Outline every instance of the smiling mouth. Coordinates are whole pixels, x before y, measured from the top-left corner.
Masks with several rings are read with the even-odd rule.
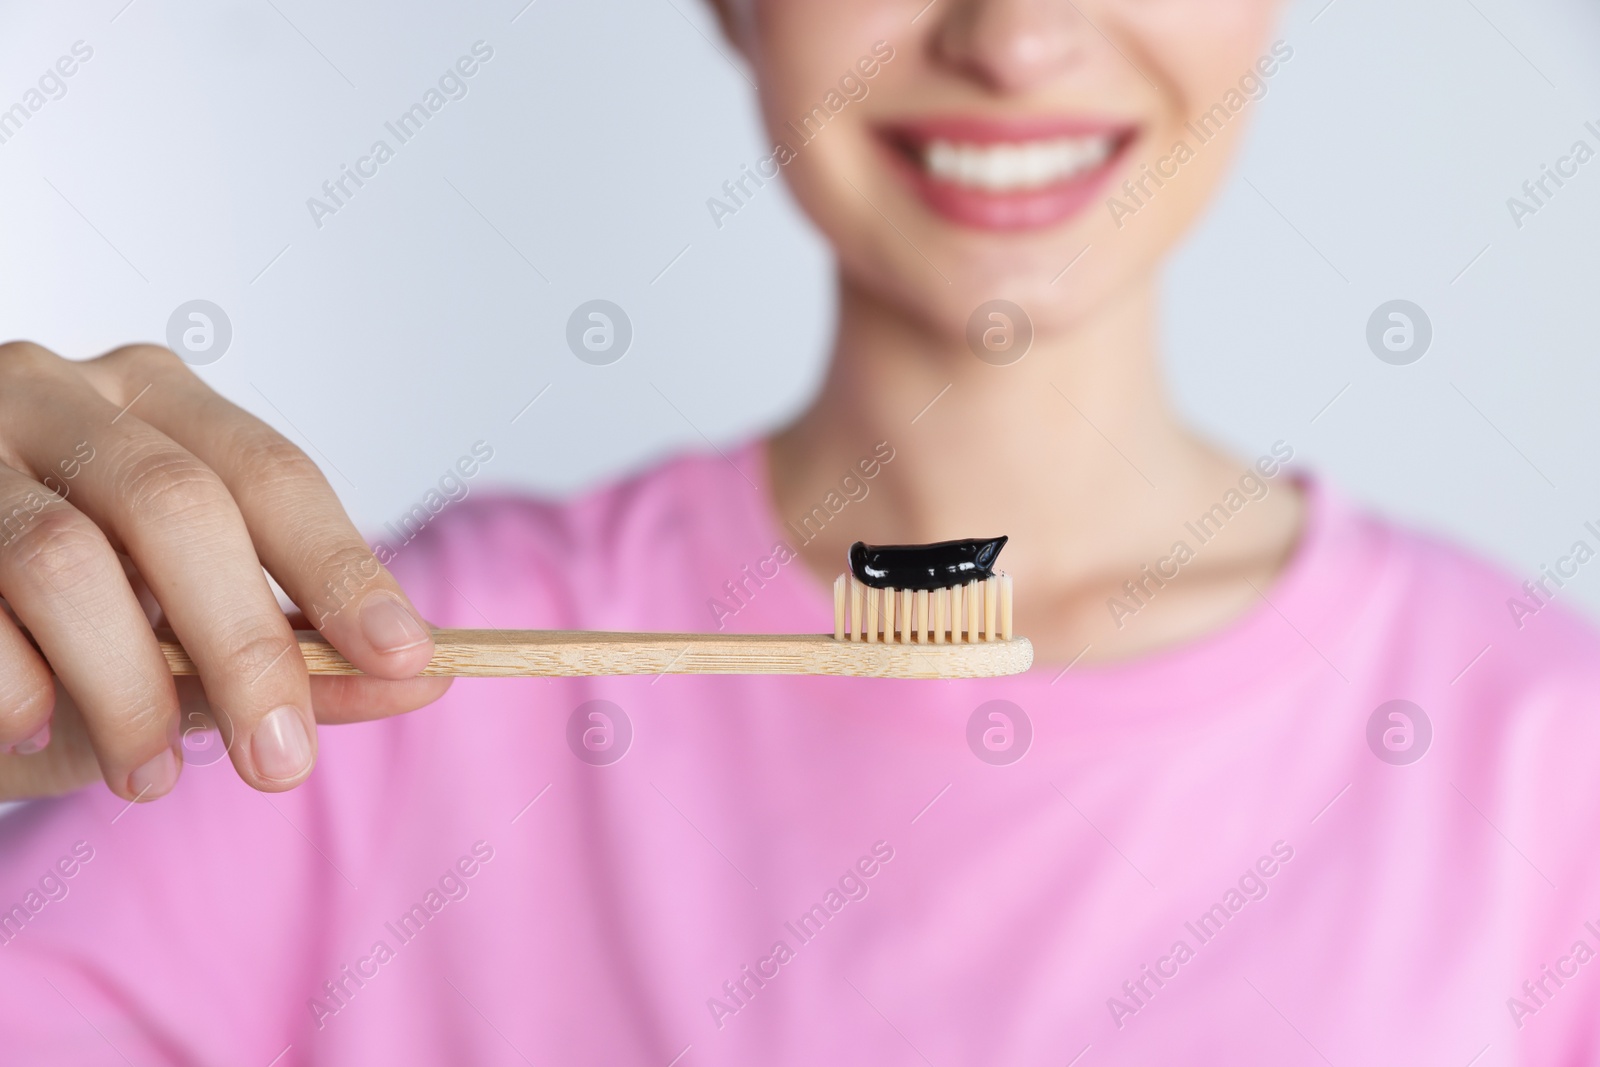
[[[1115,153],[1117,140],[1107,135],[984,145],[933,139],[923,147],[918,161],[926,173],[935,180],[999,193],[1040,189],[1079,177],[1098,168]]]
[[[1137,136],[1137,128],[1125,125],[1044,120],[1009,121],[944,118],[880,129],[880,139],[928,207],[951,221],[979,229],[1002,230],[1036,229],[1057,224],[1086,208]]]

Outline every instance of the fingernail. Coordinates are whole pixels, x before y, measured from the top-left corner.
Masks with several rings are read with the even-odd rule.
[[[162,796],[171,791],[178,778],[178,762],[172,750],[167,748],[133,772],[129,779],[129,790],[136,797],[147,800]]]
[[[312,756],[311,743],[301,712],[293,706],[283,706],[269,713],[258,726],[252,740],[252,759],[258,773],[264,778],[276,781],[288,781],[300,777],[309,767]]]
[[[380,652],[393,653],[416,647],[428,640],[428,633],[399,599],[388,593],[374,593],[365,600],[360,610],[360,620],[363,631],[370,644]]]
[[[15,745],[12,750],[16,755],[29,755],[37,753],[45,749],[49,742],[51,735],[50,721],[47,721],[43,727],[33,736]]]

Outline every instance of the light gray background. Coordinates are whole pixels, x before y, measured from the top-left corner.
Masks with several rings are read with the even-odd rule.
[[[0,5],[0,109],[11,105],[79,38],[95,55],[0,151],[0,332],[85,357],[132,339],[163,340],[169,313],[190,298],[212,299],[230,313],[234,345],[203,377],[308,448],[367,530],[399,516],[477,439],[497,450],[482,478],[563,494],[681,448],[737,441],[793,413],[819,380],[832,316],[826,252],[780,188],[769,187],[718,231],[704,204],[724,180],[765,154],[748,86],[696,0],[580,0],[320,3],[309,0],[79,0]],[[1166,332],[1174,392],[1193,420],[1248,457],[1284,437],[1306,463],[1381,511],[1450,534],[1528,576],[1563,552],[1600,513],[1595,332],[1600,276],[1600,159],[1592,162],[1519,232],[1504,203],[1522,184],[1600,122],[1600,10],[1588,0],[1310,0],[1290,8],[1280,33],[1296,51],[1254,111],[1255,129],[1232,182],[1170,270]],[[470,85],[319,231],[305,203],[480,38],[496,51]],[[636,327],[632,351],[612,367],[581,364],[563,344],[568,313],[596,296],[622,304]],[[1434,322],[1433,350],[1409,368],[1379,363],[1363,340],[1370,311],[1397,296],[1422,304]],[[1600,609],[1598,564],[1570,584],[1562,599]]]

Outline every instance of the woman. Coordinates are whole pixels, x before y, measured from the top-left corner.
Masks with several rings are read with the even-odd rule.
[[[1295,442],[1235,459],[1188,433],[1164,403],[1154,337],[1160,260],[1213,193],[1260,88],[1294,53],[1272,37],[1273,0],[726,0],[722,26],[754,70],[773,147],[778,169],[838,255],[840,315],[831,374],[811,408],[771,439],[720,455],[684,458],[566,505],[474,497],[380,567],[307,457],[158,351],[139,346],[76,364],[23,344],[4,350],[1,593],[35,642],[0,625],[0,778],[6,798],[51,797],[0,822],[0,1047],[12,1063],[1156,1063],[1583,1063],[1600,1058],[1600,979],[1583,972],[1600,944],[1600,873],[1588,833],[1600,808],[1594,634],[1558,608],[1508,622],[1509,579],[1456,551],[1363,516],[1316,482],[1283,474]],[[432,653],[426,625],[778,632],[822,628],[847,544],[1001,534],[1037,668],[1018,678],[939,683],[727,677],[440,682],[413,677]],[[261,567],[369,678],[310,680]],[[158,609],[198,660],[203,688],[173,688],[149,629]],[[215,718],[223,744],[188,731]]]

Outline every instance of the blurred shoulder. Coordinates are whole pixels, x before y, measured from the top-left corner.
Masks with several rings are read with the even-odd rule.
[[[1600,696],[1600,630],[1579,604],[1573,582],[1587,563],[1600,570],[1600,536],[1586,528],[1575,533],[1566,549],[1528,575],[1520,575],[1453,540],[1341,503],[1338,536],[1346,540],[1346,558],[1371,561],[1333,579],[1354,582],[1367,575],[1372,587],[1364,624],[1357,627],[1355,640],[1372,642],[1375,659],[1404,659],[1445,674],[1445,686],[1498,703],[1514,693],[1566,691]]]

